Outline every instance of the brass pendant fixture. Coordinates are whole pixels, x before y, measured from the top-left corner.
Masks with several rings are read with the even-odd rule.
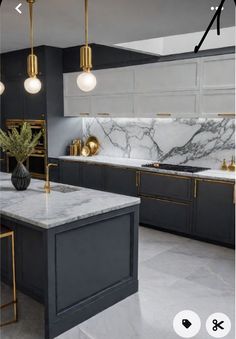
[[[83,71],[77,78],[77,84],[80,89],[85,92],[88,92],[93,90],[96,86],[97,82],[96,78],[92,72],[91,73],[92,65],[92,50],[88,43],[88,0],[85,0],[85,45],[81,47],[80,52],[80,67]]]
[[[27,92],[31,94],[35,94],[39,92],[40,91],[42,86],[41,81],[37,78],[38,72],[38,64],[37,57],[34,53],[33,40],[33,5],[35,2],[35,0],[25,0],[28,2],[29,6],[30,27],[30,39],[31,51],[27,59],[27,72],[29,76],[24,82],[24,87]]]

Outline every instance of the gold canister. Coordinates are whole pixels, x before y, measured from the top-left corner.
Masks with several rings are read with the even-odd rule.
[[[70,156],[74,156],[74,145],[70,145],[69,148],[69,152]]]

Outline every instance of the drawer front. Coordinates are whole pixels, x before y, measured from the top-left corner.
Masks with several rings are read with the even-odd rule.
[[[191,192],[192,192],[191,187],[192,189],[192,182],[191,178],[175,177],[176,176],[158,174],[148,173],[140,173],[140,180],[139,193],[145,195],[157,196],[175,199],[190,200],[192,195]]]
[[[143,197],[141,198],[140,213],[140,223],[155,226],[168,230],[171,230],[189,234],[191,230],[191,224],[190,220],[191,210],[191,205],[186,203],[178,203],[159,199]]]

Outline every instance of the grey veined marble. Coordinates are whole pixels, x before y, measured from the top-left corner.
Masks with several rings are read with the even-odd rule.
[[[16,191],[12,185],[10,179],[10,175],[6,173],[0,173],[0,214],[38,226],[46,229],[93,216],[131,206],[136,205],[140,203],[140,199],[138,198],[121,195],[84,188],[77,188],[73,186],[51,183],[51,193],[47,195],[44,191],[44,181],[32,179],[29,188],[25,191]]]
[[[145,159],[176,164],[184,164],[211,167],[216,169],[219,168],[223,158],[230,160],[234,153],[235,143],[235,124],[234,119],[221,119],[217,118],[213,119],[206,118],[190,119],[128,119],[124,118],[108,119],[85,118],[83,121],[83,129],[84,137],[91,135],[97,136],[101,144],[101,148],[100,155],[141,159]]]

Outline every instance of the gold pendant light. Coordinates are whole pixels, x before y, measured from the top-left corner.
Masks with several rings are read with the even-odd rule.
[[[42,86],[41,81],[37,78],[38,70],[38,64],[37,57],[34,53],[33,40],[33,5],[35,2],[35,0],[27,0],[27,1],[29,5],[30,28],[30,39],[31,51],[27,59],[27,72],[29,76],[24,82],[24,87],[27,92],[31,94],[35,94],[39,92],[40,91]]]
[[[97,82],[96,78],[92,72],[91,73],[92,65],[92,50],[90,46],[88,44],[88,0],[85,0],[85,45],[81,47],[80,52],[80,69],[81,67],[83,71],[77,78],[77,84],[80,89],[85,92],[88,92],[93,90],[96,86]]]

